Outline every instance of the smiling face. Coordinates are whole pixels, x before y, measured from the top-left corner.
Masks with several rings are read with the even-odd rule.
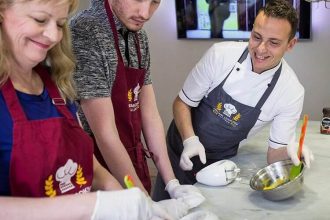
[[[296,42],[296,38],[289,40],[291,31],[290,23],[286,20],[267,16],[261,11],[256,18],[254,24],[249,41],[249,51],[251,58],[253,66],[253,71],[257,73],[261,73],[278,65],[285,53],[286,52],[292,49]]]
[[[135,32],[139,30],[143,27],[144,23],[148,21],[152,16],[155,11],[158,7],[161,1],[162,0],[109,0],[110,2],[111,8],[114,13],[127,29],[131,31]]]
[[[17,1],[4,11],[2,12],[3,18],[2,27],[1,25],[4,41],[8,44],[8,48],[11,54],[12,58],[10,61],[12,65],[18,65],[24,67],[32,67],[43,61],[46,57],[49,50],[61,40],[63,36],[62,27],[67,20],[69,8],[69,3],[66,1],[51,0],[46,2],[42,1],[33,0],[31,1]]]

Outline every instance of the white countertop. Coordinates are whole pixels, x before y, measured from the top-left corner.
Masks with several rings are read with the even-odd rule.
[[[246,145],[240,148],[237,156],[231,158],[238,166],[241,170],[240,178],[227,186],[217,187],[211,187],[200,184],[195,184],[202,192],[208,200],[196,209],[204,209],[209,210],[216,214],[220,219],[227,220],[231,220],[286,219],[318,219],[330,219],[330,135],[320,134],[320,122],[316,121],[309,121],[305,138],[305,142],[313,152],[315,159],[310,169],[305,171],[303,189],[294,196],[286,200],[280,201],[270,201],[264,198],[260,192],[255,191],[250,188],[249,183],[250,179],[255,172],[266,165],[266,155],[269,132],[268,127],[262,131]],[[297,137],[299,138],[301,124],[299,124],[297,130]]]

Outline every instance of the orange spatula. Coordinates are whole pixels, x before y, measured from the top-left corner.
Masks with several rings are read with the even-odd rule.
[[[300,135],[299,144],[298,153],[298,157],[300,161],[299,165],[295,166],[294,164],[291,168],[289,176],[289,179],[292,180],[300,174],[302,167],[301,157],[302,155],[302,149],[306,132],[307,125],[308,119],[308,115],[304,115],[303,120],[303,122]]]

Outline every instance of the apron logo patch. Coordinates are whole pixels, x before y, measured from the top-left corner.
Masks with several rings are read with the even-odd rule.
[[[47,195],[49,197],[55,197],[56,195],[56,190],[54,190],[53,185],[53,175],[50,175],[46,181],[45,180],[45,185],[44,187],[45,191],[45,195]]]
[[[78,165],[75,163],[70,159],[69,159],[66,164],[58,169],[56,173],[56,180],[61,183],[59,183],[59,187],[61,192],[64,193],[70,190],[75,188],[71,181],[72,176],[74,176],[77,170]]]
[[[84,176],[82,167],[70,159],[69,158],[65,165],[59,168],[56,172],[56,176],[55,178],[57,182],[59,182],[58,186],[62,194],[71,190],[75,188],[74,184],[71,181],[72,177],[75,176],[75,183],[81,187],[87,184],[87,182]],[[57,194],[56,189],[54,189],[54,182],[53,175],[50,175],[45,181],[45,187],[44,185],[45,194],[46,196],[51,197],[55,197]],[[82,192],[89,192],[91,187],[86,187],[89,189],[83,189]]]
[[[222,109],[222,104],[223,103],[219,102],[216,107],[216,110],[221,111]]]
[[[224,107],[225,109],[223,113],[228,117],[230,118],[232,114],[236,114],[237,112],[237,111],[234,105],[227,103],[223,105],[225,106]]]
[[[213,113],[224,120],[225,122],[233,127],[235,127],[239,125],[239,123],[238,123],[241,118],[241,115],[237,110],[235,106],[229,103],[225,103],[224,106],[222,102],[218,102],[216,106],[213,109]]]
[[[81,166],[79,164],[78,167],[76,175],[76,183],[81,187],[87,183],[87,181],[86,181],[84,176],[83,175],[83,171]]]
[[[133,112],[137,110],[138,108],[139,110],[139,93],[141,92],[141,88],[139,84],[139,82],[136,87],[133,89],[129,89],[127,96],[128,98],[128,106],[130,110],[131,111]]]

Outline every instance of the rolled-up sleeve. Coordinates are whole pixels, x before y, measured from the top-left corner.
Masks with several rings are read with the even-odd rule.
[[[213,45],[204,55],[195,66],[191,71],[185,81],[183,87],[179,93],[180,99],[188,105],[192,107],[197,107],[204,96],[208,94],[208,93],[215,83],[215,79],[216,71],[221,71],[221,67],[219,67],[219,63],[222,61],[216,53],[216,47]]]
[[[297,123],[300,118],[303,106],[304,98],[304,90],[301,85],[294,90],[287,93],[287,96],[292,96],[291,101],[289,99],[283,99],[283,103],[281,105],[280,112],[276,116],[271,124],[269,141],[269,146],[275,149],[277,149],[295,141],[296,137],[296,132],[295,134]],[[285,104],[284,101],[285,100]]]

